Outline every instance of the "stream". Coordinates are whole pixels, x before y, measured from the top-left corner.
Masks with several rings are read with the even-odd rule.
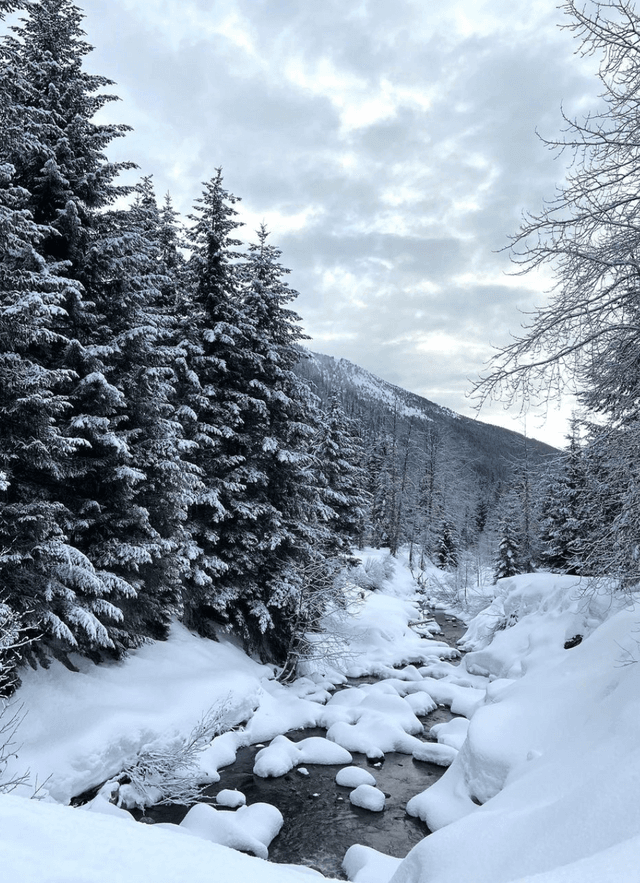
[[[309,775],[303,775],[295,769],[278,778],[262,778],[253,774],[254,759],[259,747],[249,746],[238,751],[235,763],[220,770],[220,781],[206,789],[205,796],[213,799],[222,789],[237,789],[246,796],[248,804],[263,802],[277,806],[284,818],[284,827],[268,848],[271,862],[304,865],[338,879],[346,879],[341,864],[347,849],[357,842],[395,857],[404,857],[429,831],[421,821],[407,815],[405,808],[408,800],[434,783],[445,771],[444,767],[415,760],[409,755],[392,752],[386,753],[383,763],[370,761],[362,754],[353,753],[353,765],[368,769],[377,779],[377,784],[387,797],[385,811],[378,813],[355,807],[348,801],[351,788],[337,785],[335,779],[339,766],[306,764]],[[443,633],[433,636],[454,646],[465,630],[464,624],[439,611],[432,613]],[[145,821],[180,823],[187,812],[187,807],[172,805],[147,809]],[[419,717],[425,728],[425,741],[431,725],[450,720],[453,716],[447,707],[439,707],[428,715]],[[325,729],[313,728],[286,733],[287,738],[295,742],[311,736],[326,736]],[[354,685],[376,679],[364,678],[350,681]]]

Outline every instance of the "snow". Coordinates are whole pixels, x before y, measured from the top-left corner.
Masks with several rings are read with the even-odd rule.
[[[350,802],[354,805],[368,810],[374,812],[381,812],[385,806],[385,796],[383,792],[376,787],[368,784],[360,784],[350,793],[349,798]]]
[[[188,812],[179,827],[190,834],[230,848],[250,853],[262,859],[268,859],[268,846],[281,829],[283,822],[283,816],[277,808],[265,803],[258,803],[250,806],[242,806],[235,812],[221,811],[207,804],[196,804]],[[161,826],[167,829],[171,829],[177,826],[167,824]]]
[[[419,761],[427,762],[442,766],[449,766],[453,761],[458,753],[457,749],[446,744],[430,743],[422,743],[413,750],[413,758]]]
[[[222,789],[216,796],[216,803],[221,806],[235,809],[246,804],[246,798],[243,793],[235,790],[227,789]]]
[[[231,881],[251,880],[261,883],[295,883],[309,878],[302,871],[268,863],[195,836],[177,826],[143,825],[125,821],[121,818],[81,811],[56,804],[44,803],[10,795],[0,795],[0,831],[3,879],[17,883],[62,883],[67,880],[85,883],[105,883],[116,880],[120,883],[137,883],[148,879],[160,883],[175,883],[179,878],[194,883],[211,883],[212,879]]]
[[[336,783],[341,786],[355,788],[363,784],[367,784],[372,786],[376,786],[376,780],[374,776],[366,770],[362,768],[353,766],[342,768],[336,775]]]
[[[268,747],[261,749],[256,756],[253,773],[259,777],[282,776],[299,764],[312,763],[328,765],[350,763],[352,759],[351,754],[340,746],[321,737],[310,737],[297,743],[290,741],[284,734],[275,738]]]
[[[72,658],[81,671],[72,673],[57,661],[47,670],[25,670],[17,699],[26,716],[19,735],[21,746],[17,759],[9,766],[8,773],[29,771],[33,780],[44,783],[52,798],[62,803],[115,775],[144,748],[168,741],[180,733],[188,734],[209,709],[230,702],[226,718],[228,727],[250,717],[263,689],[263,679],[273,674],[269,668],[254,662],[232,644],[205,641],[191,634],[181,625],[173,624],[170,641],[144,645],[120,663],[99,666],[79,657]]]
[[[615,612],[624,602],[605,603],[597,583],[591,593],[574,579],[539,574],[505,579],[499,609],[515,613],[507,627],[491,639],[486,636],[487,612],[471,623],[465,640],[479,647],[462,661],[469,671],[485,670],[489,679],[486,699],[471,717],[467,737],[451,767],[434,786],[409,801],[407,811],[422,818],[435,833],[419,843],[393,877],[393,883],[453,883],[463,878],[466,883],[507,883],[534,880],[538,883],[636,880],[640,822],[637,793],[640,783],[640,666],[626,663],[638,658],[635,634],[640,614],[636,603]],[[565,637],[584,628],[585,640],[574,649],[564,650]]]
[[[436,737],[439,743],[460,750],[467,736],[469,725],[469,720],[462,718],[455,718],[448,722],[435,725],[430,728],[430,735]]]
[[[356,844],[349,848],[343,862],[343,868],[349,879],[355,883],[387,883],[400,864],[401,860],[386,855],[366,846]]]
[[[451,664],[456,654],[440,642],[419,636],[407,623],[421,620],[410,573],[399,561],[383,590],[361,592],[358,615],[345,624],[348,648],[344,668],[350,675],[375,674],[379,682],[334,691],[345,679],[332,663],[286,687],[275,681],[273,667],[257,664],[229,641],[207,642],[175,624],[167,642],[144,645],[122,662],[98,667],[74,657],[79,673],[54,662],[49,670],[25,671],[17,699],[26,715],[17,735],[18,751],[6,773],[31,772],[31,781],[43,784],[38,801],[23,799],[33,790],[25,786],[0,798],[0,847],[4,878],[17,882],[74,880],[90,883],[191,880],[219,879],[263,883],[318,879],[316,872],[262,861],[283,820],[277,808],[265,804],[244,805],[241,792],[220,791],[216,807],[199,802],[180,825],[142,825],[108,799],[114,784],[107,784],[82,810],[63,806],[72,796],[107,782],[144,751],[180,744],[211,709],[218,710],[222,732],[199,754],[199,781],[215,782],[241,746],[257,745],[256,770],[271,776],[311,763],[350,764],[353,750],[381,759],[386,751],[400,750],[420,761],[449,766],[437,783],[408,801],[407,808],[433,831],[402,861],[357,845],[345,855],[344,870],[355,883],[608,883],[636,880],[640,847],[640,678],[637,598],[612,598],[605,583],[539,573],[501,580],[487,608],[472,620],[461,645],[469,650],[459,666]],[[384,808],[384,796],[366,770],[347,765],[337,773],[336,781],[354,789],[349,800],[370,810]],[[427,743],[418,717],[444,703],[460,716],[432,728]],[[328,736],[290,741],[283,733],[312,726],[326,726]],[[565,650],[565,642],[580,633],[580,645]]]

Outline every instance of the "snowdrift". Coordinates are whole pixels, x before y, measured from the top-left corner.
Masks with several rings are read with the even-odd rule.
[[[471,622],[462,645],[473,649],[462,662],[468,673],[488,677],[486,697],[471,718],[467,737],[450,768],[436,784],[409,802],[408,811],[424,819],[434,834],[419,843],[392,877],[393,883],[506,883],[535,879],[537,883],[577,883],[638,880],[640,812],[637,796],[640,785],[640,609],[637,599],[613,599],[599,585],[544,573],[505,579],[495,602]],[[584,636],[581,643],[566,650],[564,644],[577,634]]]

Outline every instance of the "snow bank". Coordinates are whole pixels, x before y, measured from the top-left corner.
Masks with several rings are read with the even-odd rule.
[[[453,658],[458,654],[445,643],[422,637],[408,625],[410,621],[419,621],[422,617],[416,598],[416,584],[409,570],[402,562],[391,559],[389,563],[393,570],[392,579],[384,585],[384,591],[362,591],[365,600],[360,609],[348,624],[349,659],[344,672],[352,678],[366,675],[393,676],[395,667],[415,663],[435,662],[442,658]],[[360,554],[364,556],[380,558],[388,554],[382,550],[367,549]]]
[[[236,812],[220,811],[207,804],[197,804],[190,809],[180,825],[181,829],[200,838],[244,852],[248,852],[262,859],[268,859],[268,846],[281,829],[283,824],[283,816],[277,808],[265,803],[257,803],[250,806],[241,806]],[[163,825],[162,827],[170,828],[175,826]]]
[[[68,807],[28,800],[10,795],[0,795],[0,829],[2,840],[2,878],[13,883],[42,883],[46,881],[80,881],[84,883],[100,883],[116,880],[120,883],[138,883],[147,879],[159,883],[173,883],[177,880],[187,880],[191,883],[211,883],[212,879],[231,881],[249,880],[253,883],[302,883],[309,880],[307,869],[293,869],[288,866],[274,865],[193,836],[177,826],[143,825],[124,821],[120,818],[80,811]]]
[[[459,643],[462,649],[469,651],[464,661],[464,667],[471,673],[507,678],[519,677],[539,662],[546,663],[550,653],[562,653],[565,643],[577,635],[585,637],[591,634],[602,622],[624,606],[624,599],[612,597],[609,586],[603,582],[599,584],[577,577],[538,573],[499,580],[496,599],[470,623],[467,631]]]
[[[349,848],[343,861],[343,868],[349,880],[355,883],[388,883],[401,861],[400,859],[394,858],[362,845],[356,844]]]
[[[9,771],[19,773],[28,769],[56,800],[65,803],[72,797],[116,775],[144,749],[169,743],[181,734],[187,734],[210,709],[229,705],[225,714],[226,726],[231,726],[251,717],[258,700],[263,678],[273,676],[270,669],[253,661],[231,644],[202,640],[177,623],[172,628],[170,641],[143,645],[120,663],[98,666],[77,657],[73,661],[82,670],[73,673],[55,661],[48,670],[24,670],[17,698],[26,715],[17,737],[21,750]]]
[[[491,644],[479,637],[486,613],[470,624],[468,639],[484,645],[467,656],[463,664],[473,671],[482,668],[493,681],[488,686],[486,701],[473,713],[466,738],[450,768],[436,784],[410,801],[407,810],[423,819],[435,833],[419,843],[393,876],[393,883],[518,883],[586,883],[636,879],[640,821],[637,797],[640,780],[640,665],[624,663],[639,659],[637,640],[640,606],[612,613],[623,601],[608,604],[602,595],[587,596],[584,582],[577,593],[575,579],[538,575],[512,578],[501,595],[502,609],[516,614],[507,628],[496,632]],[[585,638],[580,645],[564,650],[564,640],[583,630]],[[630,858],[635,848],[635,867]]]

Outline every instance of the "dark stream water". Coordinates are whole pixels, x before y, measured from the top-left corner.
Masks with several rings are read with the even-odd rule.
[[[334,778],[341,766],[305,765],[310,775],[306,776],[294,770],[281,777],[264,779],[253,774],[254,759],[259,748],[251,746],[238,751],[235,763],[220,771],[221,780],[204,792],[212,800],[221,789],[237,789],[246,795],[247,803],[266,802],[278,807],[285,819],[282,830],[269,847],[269,861],[306,865],[338,879],[345,879],[341,864],[347,849],[357,842],[393,856],[402,857],[429,832],[424,823],[407,815],[405,808],[408,800],[434,783],[445,772],[443,767],[414,760],[409,754],[387,753],[381,765],[368,761],[365,755],[353,753],[353,765],[366,768],[376,777],[378,787],[387,795],[385,811],[378,813],[355,807],[349,801],[350,788],[337,785]],[[434,636],[453,645],[464,632],[465,626],[438,611],[434,614],[444,634]],[[146,814],[149,821],[180,823],[188,808],[177,806],[161,806],[149,809]],[[422,719],[426,732],[436,723],[450,720],[452,716],[448,708],[440,707]],[[307,729],[286,733],[289,739],[296,741],[312,736],[325,736],[324,729]],[[376,679],[366,678],[352,682],[356,684]]]

